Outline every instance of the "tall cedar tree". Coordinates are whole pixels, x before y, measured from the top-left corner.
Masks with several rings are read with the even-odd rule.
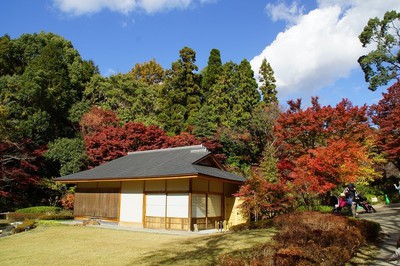
[[[260,83],[261,83],[259,88],[262,94],[262,99],[265,103],[269,104],[274,103],[278,103],[276,87],[275,82],[276,84],[276,80],[274,76],[274,72],[268,61],[264,58],[260,67],[259,72],[259,79]]]
[[[230,127],[246,129],[251,118],[251,114],[253,110],[257,105],[260,100],[260,95],[257,89],[258,87],[256,80],[254,78],[254,73],[249,62],[245,58],[238,67],[236,76],[237,80],[235,85],[231,92],[231,97],[233,104],[230,115],[228,123]]]
[[[370,113],[372,120],[375,124],[379,126],[378,135],[378,144],[385,153],[388,159],[395,164],[398,169],[400,169],[400,82],[397,82],[388,89],[387,93],[383,93],[383,98],[376,104],[371,106]]]
[[[180,59],[172,64],[171,69],[166,71],[166,75],[164,85],[161,91],[160,99],[162,107],[160,111],[159,118],[160,123],[165,125],[165,128],[168,132],[178,134],[188,128],[188,126],[193,124],[194,120],[198,113],[201,103],[200,99],[201,95],[199,83],[199,75],[193,72],[198,70],[196,63],[196,55],[195,51],[188,47],[185,47],[180,50]]]
[[[220,76],[222,72],[222,64],[220,52],[218,49],[212,49],[210,52],[209,58],[208,59],[208,63],[206,67],[202,72],[201,88],[202,88],[204,100],[208,99],[210,95],[210,90],[213,85],[217,83]]]
[[[306,204],[311,204],[312,199],[331,190],[335,187],[350,182],[354,182],[361,178],[365,180],[372,179],[377,176],[374,167],[376,161],[372,152],[370,142],[372,132],[368,124],[368,119],[366,115],[366,106],[360,107],[354,106],[347,100],[343,100],[334,108],[329,106],[321,107],[317,98],[312,98],[312,107],[302,110],[300,100],[288,102],[291,108],[280,116],[274,129],[277,137],[280,150],[278,168],[282,177],[295,185],[299,195],[303,198]],[[363,177],[368,172],[371,178]]]

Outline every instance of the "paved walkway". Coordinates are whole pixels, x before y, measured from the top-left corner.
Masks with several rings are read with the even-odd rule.
[[[396,261],[388,261],[387,259],[394,253],[396,246],[396,242],[400,235],[400,204],[393,204],[389,205],[379,206],[375,207],[377,211],[376,213],[361,213],[358,218],[371,220],[380,223],[382,229],[385,236],[376,259],[372,265],[376,266],[385,265],[396,265]]]
[[[211,234],[222,233],[216,229],[200,230],[196,232],[194,231],[182,231],[176,230],[154,229],[150,229],[139,227],[126,226],[118,225],[117,223],[113,223],[101,222],[101,224],[99,225],[87,225],[85,226],[91,227],[104,228],[118,230],[129,231],[142,232],[156,234],[182,235],[183,236],[192,236],[207,235]],[[70,225],[80,225],[84,224],[80,221],[64,221],[61,223],[65,224]]]

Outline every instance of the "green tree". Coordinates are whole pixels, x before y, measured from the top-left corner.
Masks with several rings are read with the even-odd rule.
[[[265,58],[264,58],[260,67],[259,71],[260,77],[259,75],[259,80],[261,84],[259,88],[262,94],[263,101],[268,104],[271,103],[278,103],[276,87],[275,83],[276,81],[274,76],[274,72],[272,68]]]
[[[203,95],[206,100],[209,96],[211,87],[218,82],[218,80],[222,72],[222,64],[220,52],[218,49],[212,49],[209,56],[207,65],[204,70],[203,68],[202,75],[201,86],[203,91]]]
[[[88,166],[89,158],[85,151],[85,144],[81,138],[67,139],[69,138],[60,138],[48,144],[48,151],[44,155],[46,159],[53,161],[59,164],[59,173],[61,176],[71,174],[83,170]]]
[[[5,54],[1,54],[2,65],[7,65],[7,69],[0,75],[0,100],[8,113],[7,122],[14,142],[28,137],[35,146],[42,145],[58,137],[70,136],[74,135],[74,127],[68,119],[70,108],[81,99],[84,88],[92,75],[98,70],[91,62],[82,60],[79,54],[73,47],[71,43],[60,36],[50,33],[43,33],[36,34],[25,34],[18,38],[13,40],[6,36],[2,36],[2,48],[7,44],[8,49],[3,50]]]
[[[194,72],[198,70],[196,63],[196,55],[195,51],[188,47],[185,47],[180,50],[180,59],[173,63],[171,69],[166,71],[166,76],[164,85],[161,91],[160,99],[162,107],[159,116],[160,122],[165,124],[165,127],[168,132],[177,133],[187,130],[188,126],[193,124],[196,117],[201,106],[200,98],[201,94],[199,84],[199,75]]]
[[[278,182],[277,157],[276,137],[273,129],[277,119],[279,117],[280,111],[277,103],[272,103],[268,104],[264,102],[260,102],[254,110],[253,109],[251,122],[249,128],[250,133],[257,149],[254,150],[256,159],[255,163],[259,162],[260,168],[260,175],[270,182]]]
[[[156,123],[156,100],[159,89],[159,85],[148,85],[134,79],[132,75],[128,73],[129,74],[119,74],[108,77],[103,77],[99,75],[95,75],[85,89],[82,106],[76,106],[78,111],[82,110],[78,108],[89,106],[99,106],[107,110],[111,110],[117,113],[119,118],[124,122],[132,121],[143,122],[147,124],[152,124]],[[89,102],[88,106],[85,102]]]
[[[258,87],[256,80],[254,78],[254,73],[249,62],[245,58],[240,64],[237,69],[237,73],[235,83],[233,89],[232,87],[230,98],[232,99],[233,103],[229,119],[229,125],[232,127],[246,128],[248,124],[251,119],[251,115],[252,111],[260,100],[260,95],[257,89]]]
[[[390,80],[399,79],[400,75],[400,11],[399,13],[394,10],[386,12],[382,20],[376,17],[369,20],[363,31],[359,36],[359,39],[364,47],[372,43],[376,43],[376,49],[373,50],[366,55],[361,56],[358,61],[365,75],[365,79],[369,84],[369,89],[375,91],[380,86],[387,85]]]
[[[233,91],[236,87],[238,66],[234,62],[230,61],[222,65],[222,72],[217,81],[210,89],[210,95],[207,99],[206,104],[209,108],[209,115],[212,122],[219,126],[228,126],[230,115],[234,102],[232,98]]]

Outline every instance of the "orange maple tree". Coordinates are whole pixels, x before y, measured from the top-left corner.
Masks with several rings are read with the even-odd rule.
[[[373,161],[370,156],[366,140],[370,139],[373,133],[369,126],[366,106],[358,107],[352,105],[350,101],[343,99],[336,107],[322,106],[318,103],[318,98],[312,98],[312,106],[301,110],[301,100],[288,102],[290,108],[278,118],[275,128],[279,149],[279,157],[278,168],[282,178],[290,182],[306,204],[311,204],[312,199],[331,190],[337,186],[356,181],[367,172],[363,170],[367,165],[372,168]]]

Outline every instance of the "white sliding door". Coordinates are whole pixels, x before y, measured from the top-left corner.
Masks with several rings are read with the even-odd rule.
[[[164,194],[147,194],[146,199],[146,216],[159,217],[165,217],[166,211],[166,195]]]
[[[189,198],[188,194],[172,194],[172,193],[167,195],[167,217],[182,218],[188,218],[188,214],[189,206],[188,207]]]

